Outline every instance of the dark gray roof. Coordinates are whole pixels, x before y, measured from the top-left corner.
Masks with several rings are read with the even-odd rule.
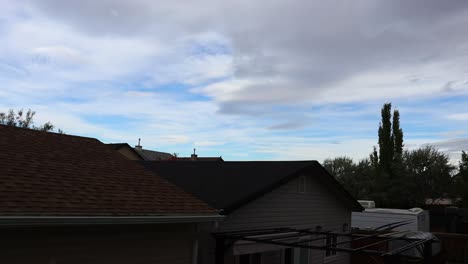
[[[153,162],[145,161],[141,161],[144,166],[157,175],[161,176],[196,196],[214,208],[221,209],[227,213],[252,200],[278,187],[304,172],[310,172],[321,182],[342,201],[353,210],[362,211],[362,206],[316,161],[272,161],[250,162],[203,162],[181,161],[159,161]]]
[[[165,160],[173,159],[174,157],[172,154],[168,153],[150,150],[134,148],[134,150],[144,158],[144,160],[150,161],[154,161]]]

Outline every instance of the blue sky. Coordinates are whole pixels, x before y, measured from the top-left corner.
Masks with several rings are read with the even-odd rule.
[[[37,123],[50,121],[70,134],[95,137],[104,142],[127,142],[134,146],[140,137],[145,148],[169,152],[187,157],[195,147],[201,156],[222,156],[227,160],[319,160],[344,155],[357,159],[365,158],[376,144],[380,109],[383,103],[390,102],[400,111],[406,146],[409,150],[430,143],[448,154],[455,163],[461,151],[468,148],[468,2],[462,1],[331,1],[180,1],[114,0],[68,2],[48,0],[26,1],[0,1],[0,110],[30,108],[37,111]]]

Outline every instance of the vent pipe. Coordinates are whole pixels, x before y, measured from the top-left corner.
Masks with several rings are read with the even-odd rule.
[[[138,150],[142,150],[142,146],[140,144],[141,140],[139,137],[138,141],[138,145],[135,146],[135,149]]]
[[[198,156],[197,157],[196,150],[194,147],[194,152],[191,156],[191,159],[192,161],[196,161]]]

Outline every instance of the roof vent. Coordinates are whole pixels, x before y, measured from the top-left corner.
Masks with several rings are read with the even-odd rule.
[[[135,146],[135,149],[138,150],[142,150],[142,146],[140,144],[141,139],[139,137],[138,141],[138,145]]]
[[[198,156],[196,154],[196,150],[194,147],[194,152],[191,156],[191,160],[194,161],[196,161]]]

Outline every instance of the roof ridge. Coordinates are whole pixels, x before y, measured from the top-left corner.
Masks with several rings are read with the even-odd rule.
[[[227,164],[230,163],[313,163],[315,162],[320,163],[316,160],[280,160],[266,161],[262,160],[260,161],[224,161],[223,163]],[[173,162],[169,160],[157,160],[155,161],[148,161],[151,162]],[[192,161],[186,160],[181,160],[178,162],[184,162],[193,163]],[[216,156],[212,158],[220,158]],[[205,157],[200,157],[203,158],[207,158]]]
[[[0,129],[14,129],[26,131],[41,134],[54,135],[58,136],[69,137],[81,138],[85,139],[94,140],[102,143],[99,139],[91,137],[82,136],[69,134],[56,132],[54,131],[47,131],[39,130],[31,128],[25,128],[14,126],[10,126],[2,124],[0,124]]]
[[[70,216],[103,215],[112,216],[149,215],[200,214],[205,213],[216,214],[216,210],[194,196],[159,176],[155,176],[140,165],[135,163],[100,141],[94,138],[67,135],[14,127],[0,126],[0,183],[0,216],[24,216],[29,215],[40,216]]]

